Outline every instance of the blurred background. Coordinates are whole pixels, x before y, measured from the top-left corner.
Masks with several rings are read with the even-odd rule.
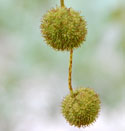
[[[85,18],[87,22],[88,33],[86,39],[82,47],[74,51],[73,62],[73,73],[72,80],[73,88],[81,87],[81,86],[93,88],[99,95],[101,100],[101,112],[96,122],[89,127],[79,129],[71,126],[66,122],[61,113],[60,106],[63,99],[69,92],[68,87],[68,68],[69,52],[59,52],[54,50],[45,44],[44,40],[41,35],[40,30],[41,18],[48,10],[60,4],[60,0],[0,0],[0,131],[124,131],[125,129],[125,0],[65,0],[65,4],[67,7],[71,7],[80,12]]]

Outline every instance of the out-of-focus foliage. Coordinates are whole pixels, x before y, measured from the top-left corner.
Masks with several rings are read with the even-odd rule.
[[[125,23],[125,12],[124,14],[125,10],[125,5],[124,4],[122,5],[118,5],[120,6],[116,8],[116,9],[112,11],[109,17],[110,19],[111,20],[115,22],[115,21],[119,23],[120,24],[124,25]]]

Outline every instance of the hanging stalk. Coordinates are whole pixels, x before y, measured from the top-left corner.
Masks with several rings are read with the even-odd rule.
[[[60,0],[61,6],[62,7],[64,7],[64,0]]]
[[[70,52],[69,66],[69,70],[68,83],[69,88],[71,95],[73,92],[72,85],[71,80],[72,82],[72,61],[73,53],[73,49],[71,49]]]
[[[73,53],[73,49],[71,49],[70,52],[69,66],[69,72],[68,81],[68,85],[71,95],[73,93],[72,84],[71,80],[72,82],[72,61]],[[66,6],[64,4],[64,0],[60,0],[61,6],[62,7]]]

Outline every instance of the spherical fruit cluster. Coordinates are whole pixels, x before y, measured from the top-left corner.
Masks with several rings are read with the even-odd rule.
[[[93,123],[96,119],[100,110],[100,101],[99,97],[95,92],[93,89],[87,88],[78,88],[80,89],[76,89],[73,93],[74,94],[70,94],[66,96],[62,103],[62,112],[67,121],[72,125],[79,127],[84,127],[89,125]]]
[[[40,28],[41,28],[41,32],[43,35],[46,41],[46,43],[52,47],[57,50],[64,50],[68,51],[74,48],[78,48],[82,43],[84,40],[85,42],[85,38],[87,31],[86,26],[86,22],[80,14],[80,13],[75,11],[71,8],[61,7],[56,7],[47,12],[44,16],[41,22],[42,22]]]

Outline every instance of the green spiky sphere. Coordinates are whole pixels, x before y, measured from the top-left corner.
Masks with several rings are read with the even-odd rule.
[[[85,38],[87,31],[86,26],[86,22],[80,14],[80,13],[75,11],[71,8],[61,7],[56,7],[47,12],[43,17],[42,21],[40,28],[41,28],[41,32],[43,35],[47,44],[54,48],[54,49],[63,51],[66,50],[68,51],[74,48],[78,48],[82,43],[84,40],[85,42]]]
[[[80,127],[84,127],[89,125],[93,123],[96,119],[100,110],[100,101],[99,97],[95,92],[93,89],[87,88],[79,88],[74,91],[72,95],[70,94],[65,97],[62,103],[62,112],[65,118],[69,123],[71,125],[73,125],[80,128]]]

